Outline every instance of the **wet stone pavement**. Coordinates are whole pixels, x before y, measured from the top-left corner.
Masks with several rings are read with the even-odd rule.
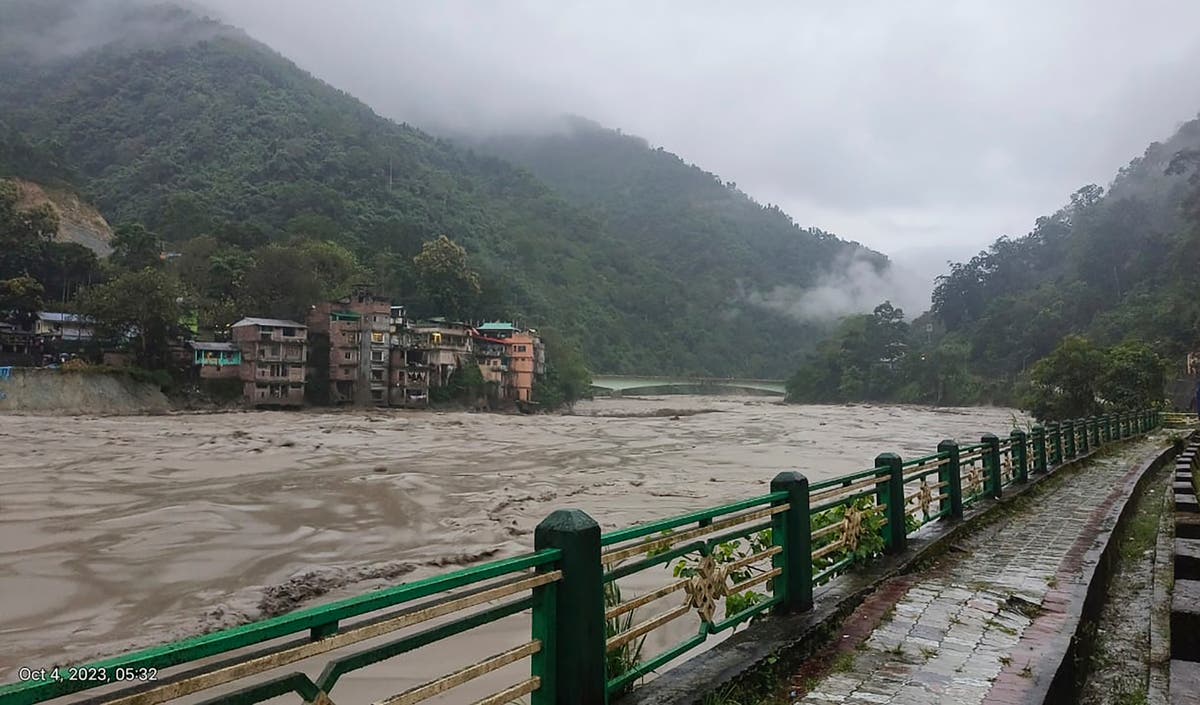
[[[830,674],[793,702],[806,705],[853,704],[927,705],[931,703],[962,705],[1022,703],[1038,683],[1044,685],[1055,674],[1040,672],[1038,659],[1049,648],[1063,648],[1058,638],[1074,601],[1082,599],[1084,556],[1101,532],[1115,524],[1113,501],[1137,463],[1162,444],[1142,439],[1105,458],[1094,459],[1088,467],[1052,480],[1032,502],[1024,502],[1015,512],[965,538],[929,569],[916,578],[857,649],[837,659]]]

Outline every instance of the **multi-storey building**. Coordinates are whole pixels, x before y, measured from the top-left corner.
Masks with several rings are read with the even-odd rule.
[[[241,353],[240,375],[247,403],[256,406],[299,406],[303,404],[306,379],[307,345],[307,327],[303,324],[288,320],[256,318],[245,318],[232,325],[233,341]]]
[[[429,386],[430,368],[427,362],[427,347],[415,347],[416,335],[411,330],[404,306],[392,306],[390,332],[391,358],[389,398],[389,405],[403,407],[420,407],[427,406],[429,402]]]
[[[428,382],[430,388],[445,386],[453,372],[461,366],[470,362],[473,357],[472,330],[464,324],[449,322],[442,318],[436,318],[429,321],[413,323],[409,326],[410,342],[410,349],[423,357],[422,363],[428,367]]]
[[[497,383],[499,399],[516,402],[528,402],[532,400],[532,389],[535,376],[545,373],[545,353],[541,342],[534,330],[522,330],[513,324],[504,322],[489,322],[479,326],[475,333],[477,360],[486,381]]]
[[[199,377],[203,379],[239,379],[241,374],[242,356],[241,351],[237,344],[229,342],[209,342],[193,341],[188,344],[193,351],[193,365],[198,371]]]
[[[311,365],[314,380],[319,380],[323,393],[314,401],[330,404],[353,403],[360,406],[386,406],[390,402],[388,395],[391,340],[391,308],[389,300],[376,297],[364,289],[357,289],[353,295],[334,302],[321,303],[311,308],[308,317],[308,324],[314,343],[314,358]]]

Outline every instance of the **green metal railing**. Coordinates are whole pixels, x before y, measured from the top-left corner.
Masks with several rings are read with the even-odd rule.
[[[1100,447],[1160,427],[1162,415],[1149,411],[1051,423],[1002,437],[986,434],[975,445],[943,440],[933,454],[905,461],[893,452],[878,455],[872,468],[810,485],[801,473],[783,472],[773,479],[768,493],[729,504],[602,534],[596,521],[579,510],[558,510],[537,526],[534,552],[82,666],[19,674],[22,682],[0,687],[0,705],[28,705],[95,690],[89,701],[149,705],[232,685],[242,688],[218,695],[205,703],[253,703],[293,692],[309,703],[333,703],[331,692],[344,675],[506,618],[527,619],[529,636],[505,650],[380,701],[387,705],[412,705],[487,675],[496,682],[522,661],[525,674],[474,703],[500,705],[528,695],[533,705],[600,705],[633,686],[638,679],[701,646],[708,638],[770,613],[796,613],[812,608],[815,589],[867,560],[905,550],[910,535],[929,523],[963,518],[965,508]],[[318,678],[284,667],[329,653]],[[643,655],[647,637],[657,631],[666,645]],[[637,596],[624,597],[618,583],[633,580]]]

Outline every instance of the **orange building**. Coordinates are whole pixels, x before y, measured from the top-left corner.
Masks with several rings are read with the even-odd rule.
[[[532,400],[532,388],[536,376],[544,372],[544,354],[541,342],[534,331],[520,329],[512,323],[500,322],[489,322],[479,326],[475,333],[477,361],[485,381],[497,383],[499,399],[526,403]]]

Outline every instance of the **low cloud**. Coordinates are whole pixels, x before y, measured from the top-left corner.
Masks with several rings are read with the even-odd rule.
[[[138,49],[179,46],[207,40],[237,31],[204,19],[204,10],[185,1],[173,5],[154,0],[80,0],[65,2],[60,0],[42,3],[19,3],[0,8],[0,52],[16,54],[37,62],[46,62],[73,57],[102,47],[115,46]]]
[[[845,316],[869,312],[885,300],[902,309],[909,320],[928,309],[932,280],[917,274],[910,269],[890,263],[880,268],[877,262],[858,253],[840,258],[812,287],[778,286],[766,292],[751,292],[744,297],[750,305],[782,313],[802,322],[833,322]]]

